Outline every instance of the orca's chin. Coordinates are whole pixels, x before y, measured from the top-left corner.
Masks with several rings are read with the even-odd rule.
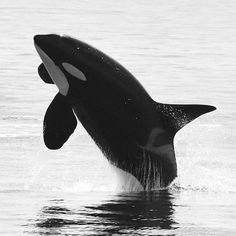
[[[38,45],[39,45],[41,40],[43,40],[41,39],[45,37],[42,35],[35,35],[33,39],[34,39],[34,43]]]
[[[56,85],[58,88],[60,93],[64,96],[66,96],[68,93],[69,88],[69,84],[64,73],[61,70],[54,62],[47,53],[39,47],[35,41],[35,47],[45,67],[53,81]]]

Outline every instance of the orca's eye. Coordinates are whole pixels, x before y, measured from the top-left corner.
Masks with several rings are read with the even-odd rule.
[[[63,62],[62,65],[67,72],[73,76],[83,81],[87,81],[87,79],[85,75],[84,75],[82,71],[81,71],[77,68],[69,63]]]

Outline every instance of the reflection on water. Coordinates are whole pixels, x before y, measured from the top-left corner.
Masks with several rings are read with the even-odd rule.
[[[157,235],[160,230],[169,230],[177,228],[177,224],[174,219],[174,213],[173,204],[174,196],[166,190],[162,190],[160,191],[123,194],[116,196],[116,198],[97,205],[87,206],[83,207],[80,209],[69,209],[64,207],[65,203],[63,200],[57,201],[52,201],[50,205],[44,207],[36,220],[33,232],[42,235],[54,235],[81,234],[93,234],[102,235],[119,233],[126,234],[130,234],[134,233],[137,235],[153,234]]]

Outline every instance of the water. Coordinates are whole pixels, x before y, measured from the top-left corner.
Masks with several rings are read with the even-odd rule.
[[[236,183],[235,179],[236,129],[235,119],[236,113],[236,72],[235,68],[236,50],[236,2],[219,0],[191,1],[184,0],[168,1],[148,1],[140,0],[128,1],[108,1],[74,0],[60,1],[1,0],[0,5],[0,53],[0,187],[0,235],[108,235],[112,234],[143,235],[235,235]],[[146,193],[131,193],[121,184],[115,169],[111,167],[81,125],[63,148],[57,151],[47,150],[42,141],[42,122],[46,109],[58,90],[53,86],[44,84],[37,75],[37,70],[40,60],[33,46],[32,37],[40,33],[65,33],[90,43],[115,58],[131,71],[140,81],[155,100],[167,103],[198,103],[215,105],[218,109],[194,121],[179,132],[175,138],[175,146],[178,169],[178,177],[169,189]]]

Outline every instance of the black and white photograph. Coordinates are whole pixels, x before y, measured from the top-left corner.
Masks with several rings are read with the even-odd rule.
[[[149,236],[236,236],[236,4],[236,0],[119,0],[36,0],[0,0],[0,236],[73,236],[77,235],[114,236],[122,235]]]

